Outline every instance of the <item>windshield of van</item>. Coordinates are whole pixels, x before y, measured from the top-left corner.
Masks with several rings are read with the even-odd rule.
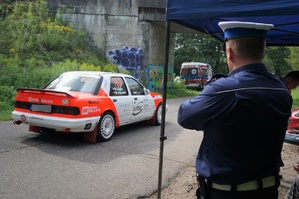
[[[198,68],[182,68],[181,72],[181,76],[188,77],[194,77],[199,75],[198,72]]]

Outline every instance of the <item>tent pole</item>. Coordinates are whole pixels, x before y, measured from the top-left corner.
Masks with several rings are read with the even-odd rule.
[[[165,132],[165,114],[166,106],[167,90],[168,70],[169,49],[170,25],[170,21],[168,20],[166,20],[166,26],[165,41],[164,54],[165,52],[164,59],[164,65],[163,84],[163,90],[162,109],[162,117],[160,135],[160,144],[159,163],[158,182],[158,191],[157,198],[159,199],[161,198],[162,184],[162,178],[163,160],[164,140],[168,139],[166,138],[168,137],[164,136]]]

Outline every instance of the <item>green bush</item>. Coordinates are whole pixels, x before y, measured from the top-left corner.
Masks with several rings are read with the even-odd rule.
[[[4,120],[8,120],[11,119],[11,112],[13,108],[15,96],[16,95],[16,91],[11,87],[7,86],[0,86],[0,121]]]
[[[293,90],[292,90],[291,94],[293,98],[293,103],[292,110],[293,110],[298,107],[299,107],[299,87],[297,88]]]
[[[199,92],[191,89],[186,89],[183,82],[178,81],[174,81],[172,85],[172,87],[167,90],[167,98],[176,98],[180,97],[191,96],[189,97],[195,96],[199,94]]]

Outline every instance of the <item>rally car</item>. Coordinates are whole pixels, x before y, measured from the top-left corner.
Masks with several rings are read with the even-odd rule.
[[[290,133],[299,134],[299,108],[296,108],[296,109],[292,111],[291,117],[289,119],[288,129],[288,133]]]
[[[296,108],[296,109],[292,111],[291,117],[289,118],[289,122],[287,131],[285,136],[285,140],[284,141],[291,144],[299,145],[299,108]]]
[[[98,141],[109,141],[113,135],[115,128],[121,126],[142,121],[146,121],[154,125],[160,125],[162,116],[162,96],[145,88],[139,81],[130,75],[106,72],[84,71],[73,71],[63,73],[54,79],[41,89],[18,88],[15,100],[15,106],[12,115],[15,124],[19,124],[24,123],[29,125],[29,131],[41,133],[53,132],[76,133],[82,133],[85,140],[94,143]]]

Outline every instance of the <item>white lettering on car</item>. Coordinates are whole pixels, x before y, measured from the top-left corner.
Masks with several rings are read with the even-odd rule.
[[[93,113],[100,112],[100,109],[96,106],[85,106],[83,107],[82,108],[82,115],[86,115],[90,113]]]
[[[53,100],[40,99],[36,98],[28,97],[28,101],[30,102],[45,103],[49,103],[53,104]]]

